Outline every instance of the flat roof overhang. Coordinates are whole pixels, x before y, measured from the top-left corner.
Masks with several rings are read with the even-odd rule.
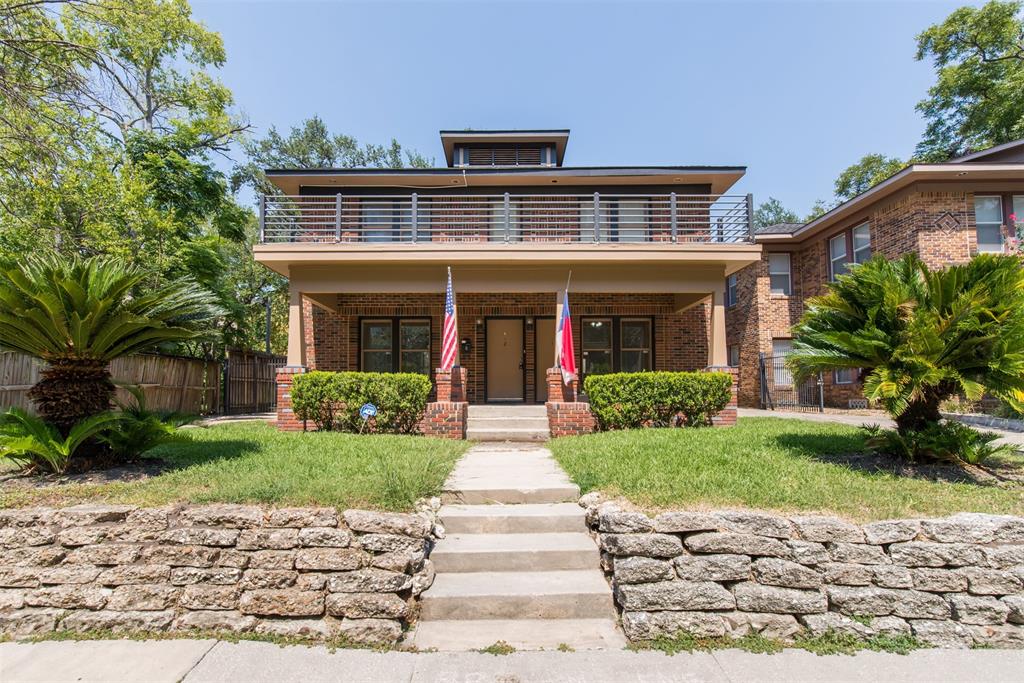
[[[386,273],[380,266],[395,266],[402,269],[412,266],[476,265],[526,269],[540,265],[587,265],[603,268],[607,277],[614,277],[615,268],[607,269],[610,265],[635,267],[668,266],[683,268],[710,268],[724,277],[760,260],[762,247],[756,244],[721,244],[707,243],[685,244],[648,243],[628,244],[579,244],[551,243],[507,244],[430,242],[411,244],[272,243],[255,245],[254,260],[289,278],[294,267],[323,266],[343,270],[352,266],[370,266]]]
[[[299,195],[305,187],[330,188],[388,187],[403,189],[458,189],[468,187],[508,187],[549,185],[561,187],[582,186],[589,187],[635,185],[664,185],[669,192],[672,185],[709,185],[711,194],[724,194],[745,174],[746,166],[660,166],[656,167],[607,167],[507,168],[359,169],[269,169],[265,172],[268,179],[286,195]]]
[[[450,167],[453,163],[455,146],[459,144],[486,143],[546,143],[555,145],[557,162],[559,166],[563,163],[564,156],[570,132],[570,129],[545,129],[541,130],[492,130],[470,131],[446,130],[439,131],[447,163]]]
[[[1024,164],[959,163],[917,164],[909,166],[875,186],[790,233],[763,233],[756,235],[757,242],[767,244],[801,242],[835,226],[888,197],[922,182],[970,183],[1000,181],[1024,181]]]

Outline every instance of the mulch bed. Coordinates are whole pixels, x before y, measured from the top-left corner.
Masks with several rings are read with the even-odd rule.
[[[877,453],[852,453],[852,454],[818,455],[820,459],[849,467],[856,470],[874,473],[888,473],[903,477],[950,483],[965,483],[988,486],[1015,487],[1024,487],[1024,463],[1001,460],[994,460],[981,466],[975,465],[962,466],[949,463],[919,464]]]

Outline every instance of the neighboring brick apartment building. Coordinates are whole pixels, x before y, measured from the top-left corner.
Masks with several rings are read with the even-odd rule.
[[[815,403],[819,397],[816,387],[805,387],[802,396],[790,389],[791,379],[781,360],[791,347],[791,327],[799,320],[807,299],[823,292],[826,283],[848,266],[880,253],[892,259],[914,251],[932,268],[965,261],[978,252],[1003,252],[1003,235],[1014,213],[1024,218],[1024,139],[938,164],[914,164],[809,223],[773,225],[756,231],[755,240],[764,248],[760,261],[727,278],[726,322],[730,364],[739,367],[739,405],[757,407],[766,402],[781,406],[792,402]],[[864,401],[857,372],[842,371],[823,374],[822,392],[826,406],[847,408]],[[762,369],[761,355],[768,357]]]
[[[439,364],[446,266],[452,269],[459,314],[460,363],[467,373],[464,395],[467,402],[544,403],[548,395],[546,373],[553,363],[555,322],[564,288],[571,271],[570,301],[579,367],[583,375],[617,371],[694,370],[727,365],[724,306],[726,278],[761,258],[751,230],[752,197],[725,195],[746,170],[738,166],[645,166],[573,167],[562,165],[570,132],[566,130],[440,132],[447,166],[427,169],[279,169],[266,172],[281,193],[262,198],[260,243],[254,248],[255,259],[290,279],[288,370],[414,371],[434,376]],[[278,394],[287,401],[290,378],[284,373]],[[279,404],[279,421],[290,425],[286,404]]]

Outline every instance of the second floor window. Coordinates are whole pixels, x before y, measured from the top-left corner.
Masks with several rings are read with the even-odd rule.
[[[726,281],[726,306],[729,307],[734,306],[737,302],[737,275],[729,275]]]
[[[854,259],[854,263],[863,263],[871,258],[872,253],[870,239],[870,223],[864,223],[854,228],[852,232],[852,236]]]
[[[830,276],[830,280],[835,280],[836,277],[845,273],[847,269],[848,260],[847,241],[845,232],[834,237],[829,240]]]
[[[772,294],[791,295],[791,259],[789,253],[768,254],[768,261],[770,285],[770,290]]]
[[[975,196],[974,201],[977,243],[977,252],[999,253],[1003,251],[1002,227],[1003,221],[1002,198],[998,196]]]

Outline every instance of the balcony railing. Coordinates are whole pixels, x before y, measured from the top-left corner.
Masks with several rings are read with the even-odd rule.
[[[397,195],[342,195],[264,196],[260,202],[260,241],[264,243],[329,243],[358,244],[462,242],[513,243],[752,243],[752,196],[675,194],[645,195],[594,193],[590,194],[524,195],[506,193],[493,195],[419,194]]]

